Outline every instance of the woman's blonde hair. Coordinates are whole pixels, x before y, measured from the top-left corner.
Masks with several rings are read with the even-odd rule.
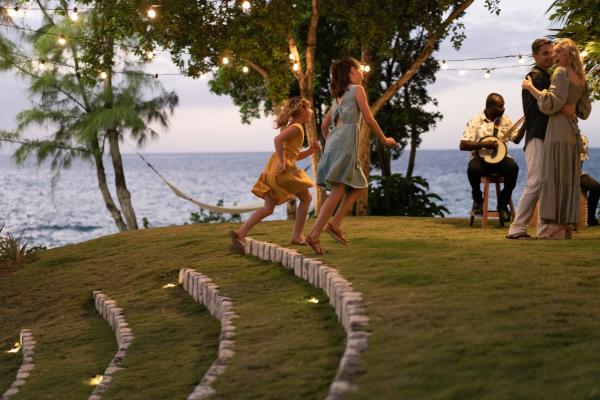
[[[275,128],[280,128],[288,125],[290,119],[294,118],[301,114],[304,109],[310,109],[311,107],[310,102],[306,99],[299,96],[296,96],[283,103],[279,108],[276,114],[274,125]]]
[[[559,48],[564,51],[566,55],[568,64],[575,72],[581,79],[585,80],[586,76],[582,58],[580,54],[579,50],[576,44],[572,39],[566,38],[562,38],[555,41],[554,46],[555,49]]]

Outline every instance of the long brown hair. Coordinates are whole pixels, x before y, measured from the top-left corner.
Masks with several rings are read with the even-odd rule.
[[[287,126],[291,118],[295,118],[305,109],[309,109],[311,106],[308,100],[300,96],[296,96],[283,103],[279,108],[276,114],[274,125],[275,129]]]
[[[335,98],[343,96],[347,89],[350,82],[349,75],[352,68],[360,68],[360,62],[354,58],[348,56],[333,62],[330,67],[330,81],[329,88],[331,95]]]

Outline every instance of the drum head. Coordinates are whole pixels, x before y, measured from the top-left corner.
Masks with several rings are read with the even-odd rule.
[[[499,146],[495,149],[482,149],[478,151],[479,157],[484,161],[491,164],[499,163],[506,157],[507,153],[507,148],[505,143],[500,139],[494,136],[487,136],[480,139],[480,141],[495,141]]]

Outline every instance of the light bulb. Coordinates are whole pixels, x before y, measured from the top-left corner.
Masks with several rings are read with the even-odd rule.
[[[448,69],[448,62],[447,64],[446,60],[443,60],[442,62],[441,69],[446,70]]]
[[[484,78],[487,79],[490,77],[490,70],[487,70],[484,75]]]
[[[227,57],[223,57],[222,59],[222,63],[225,65],[227,65],[229,62],[229,58]]]
[[[580,54],[582,58],[585,58],[588,54],[589,53],[585,50],[583,50]]]
[[[154,58],[154,52],[151,50],[146,53],[147,60],[148,59],[150,60]]]
[[[247,74],[249,72],[249,68],[246,66],[245,65],[242,69],[243,73]]]
[[[295,57],[293,53],[290,53],[289,55],[289,59],[292,61],[296,60],[295,59]]]
[[[206,74],[201,74],[200,77],[201,80],[205,80],[206,78]]]
[[[66,44],[66,40],[64,36],[62,34],[58,39],[57,41],[60,46],[64,46]]]
[[[39,70],[44,71],[47,69],[46,63],[44,59],[40,60],[38,66]]]
[[[74,22],[78,21],[79,17],[78,15],[78,11],[77,7],[74,7],[73,11],[70,15],[70,19]]]
[[[17,17],[19,14],[19,8],[17,5],[16,7],[8,9],[7,13],[9,17]]]
[[[156,18],[157,14],[155,9],[154,11],[154,8],[149,8],[147,12],[147,16],[151,19],[152,19]]]
[[[108,78],[108,74],[104,71],[102,71],[99,76],[101,76],[99,77],[103,80],[106,80]]]
[[[369,65],[365,65],[364,67],[364,71],[368,73],[368,71],[369,73],[371,69]]]
[[[292,68],[294,71],[298,71],[300,67],[298,63],[294,63]]]
[[[525,63],[525,59],[521,54],[520,56],[519,54],[518,59],[519,64],[523,64]]]
[[[246,12],[248,12],[249,11],[251,7],[251,3],[248,1],[243,1],[241,5],[242,9]]]
[[[464,69],[462,69],[459,71],[459,75],[463,76],[466,75],[466,70]]]

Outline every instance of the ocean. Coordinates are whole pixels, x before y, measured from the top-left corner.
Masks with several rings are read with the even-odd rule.
[[[52,173],[47,164],[38,167],[32,161],[23,166],[16,166],[10,155],[0,155],[0,224],[5,223],[4,231],[23,236],[32,245],[55,247],[78,242],[117,232],[116,228],[104,205],[99,191],[93,166],[81,161],[74,162],[71,168],[62,172],[53,190],[51,185]],[[195,199],[212,204],[223,198],[225,205],[251,203],[258,199],[249,191],[271,153],[215,153],[147,154],[146,158],[163,175],[180,189]],[[127,181],[140,228],[145,217],[153,227],[190,223],[190,214],[199,210],[195,205],[177,197],[136,154],[124,154],[123,158]],[[442,203],[450,210],[448,217],[467,217],[472,204],[466,170],[469,153],[456,150],[418,150],[416,159],[415,174],[423,177],[430,183],[430,191],[442,196]],[[519,179],[512,198],[516,206],[526,180],[524,153],[521,149],[511,149],[510,153],[520,166]],[[600,179],[600,149],[592,149],[583,170]],[[407,154],[392,163],[392,172],[406,172]],[[286,219],[286,207],[281,205],[269,219]],[[308,167],[309,159],[299,162],[300,167]],[[112,189],[114,176],[107,174]],[[111,162],[106,159],[107,172]]]

